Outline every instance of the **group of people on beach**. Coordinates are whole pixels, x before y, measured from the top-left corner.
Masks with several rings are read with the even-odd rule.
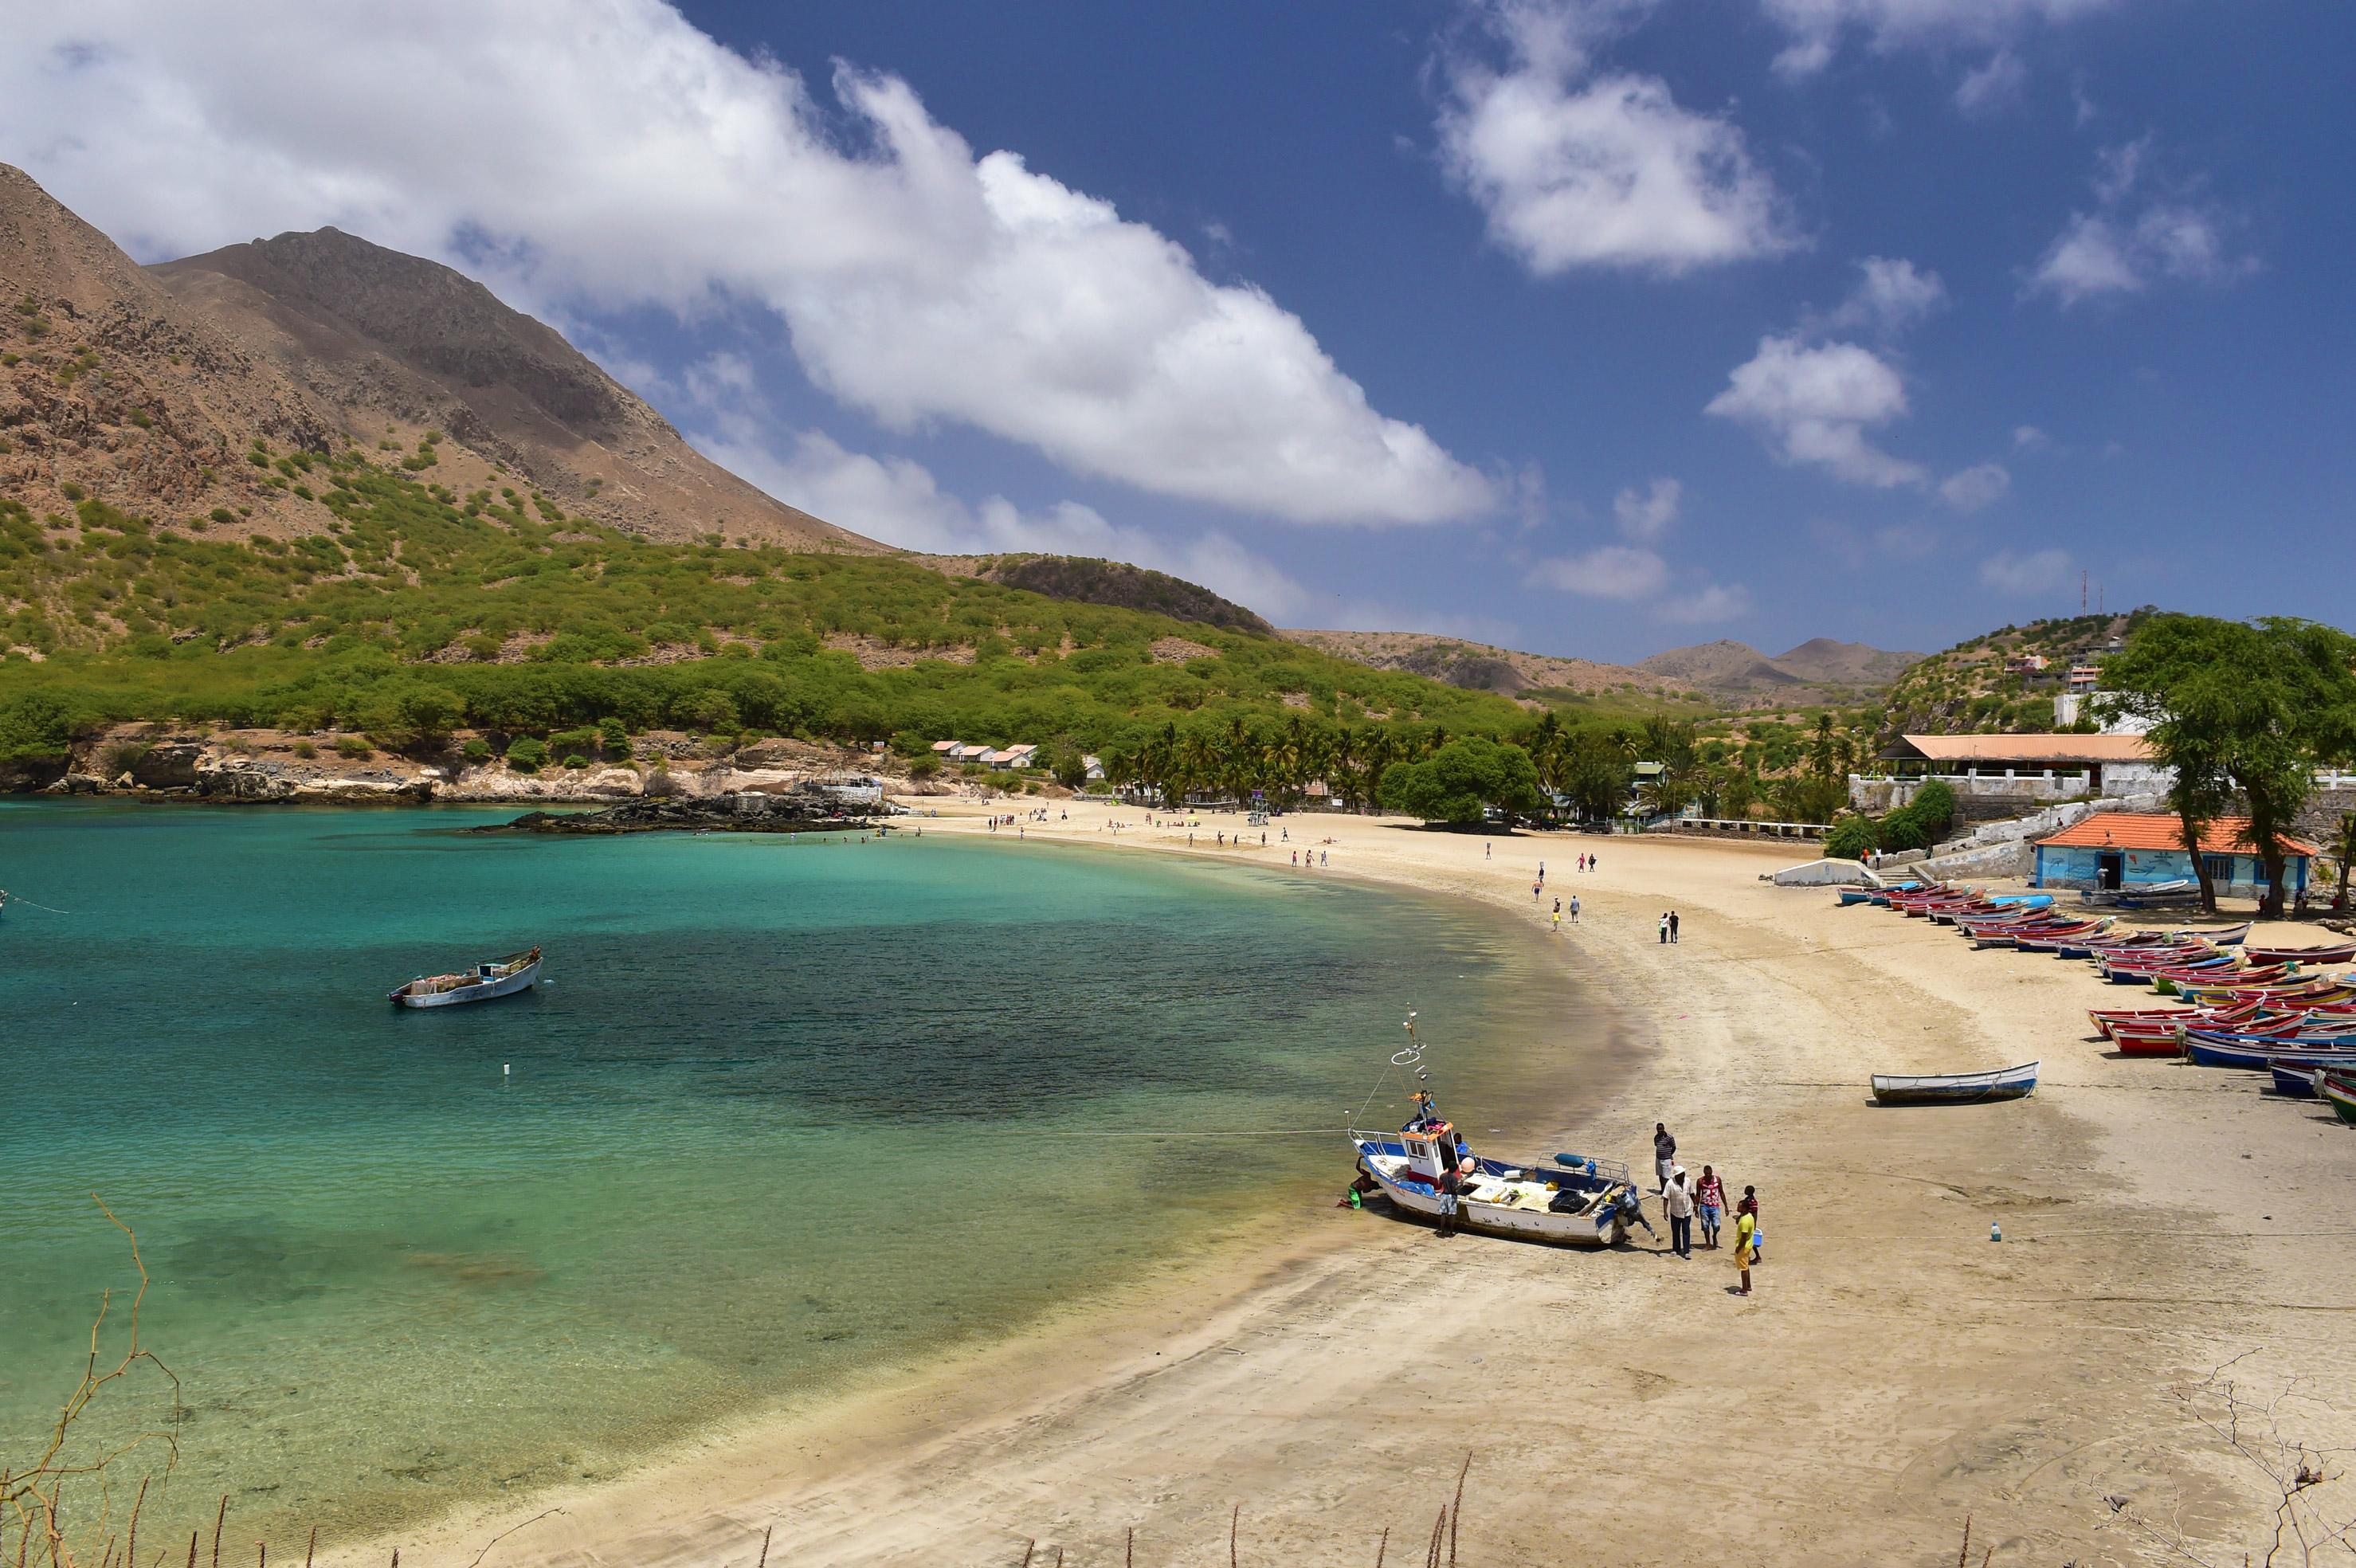
[[[1704,1250],[1719,1250],[1727,1210],[1726,1183],[1707,1163],[1697,1181],[1676,1160],[1676,1140],[1662,1122],[1656,1122],[1654,1143],[1657,1190],[1671,1229],[1665,1249],[1688,1261],[1694,1252],[1693,1230],[1697,1219],[1701,1224]],[[1734,1294],[1747,1296],[1753,1291],[1751,1270],[1761,1262],[1763,1236],[1755,1186],[1745,1186],[1733,1208],[1733,1253],[1740,1282]]]

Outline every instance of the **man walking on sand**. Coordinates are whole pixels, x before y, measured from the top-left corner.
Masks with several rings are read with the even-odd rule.
[[[1692,1235],[1695,1198],[1686,1171],[1681,1167],[1674,1167],[1663,1191],[1664,1208],[1669,1221],[1669,1248],[1681,1258],[1689,1260],[1692,1254]]]
[[[1655,1138],[1655,1165],[1660,1191],[1665,1192],[1671,1173],[1675,1165],[1674,1157],[1677,1143],[1663,1122],[1656,1122]]]
[[[1580,915],[1580,903],[1578,896],[1574,893],[1570,901],[1569,911],[1572,920],[1576,923]]]
[[[1668,933],[1668,941],[1675,946],[1679,940],[1680,915],[1674,909],[1669,912],[1667,917]]]

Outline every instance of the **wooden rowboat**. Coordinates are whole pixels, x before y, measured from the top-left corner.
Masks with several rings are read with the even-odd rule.
[[[2295,962],[2312,965],[2340,964],[2356,960],[2356,941],[2325,946],[2307,947],[2244,946],[2244,954],[2252,963],[2283,963]]]
[[[2356,1083],[2344,1079],[2338,1075],[2326,1074],[2321,1076],[2318,1092],[2343,1122],[2356,1126]]]
[[[2023,1098],[2035,1092],[2040,1063],[2034,1061],[2005,1069],[1976,1073],[1944,1075],[1871,1075],[1871,1090],[1878,1101],[1889,1105],[1970,1103]]]
[[[395,988],[387,997],[395,1005],[409,1008],[429,1008],[473,1003],[512,994],[536,985],[542,950],[536,947],[496,961],[479,963],[470,972],[423,977]]]

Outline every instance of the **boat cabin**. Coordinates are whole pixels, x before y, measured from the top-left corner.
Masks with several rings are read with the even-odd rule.
[[[1441,1120],[1412,1124],[1399,1135],[1405,1151],[1405,1169],[1400,1173],[1403,1178],[1420,1178],[1436,1187],[1442,1173],[1454,1168],[1471,1151],[1463,1147],[1451,1122]]]

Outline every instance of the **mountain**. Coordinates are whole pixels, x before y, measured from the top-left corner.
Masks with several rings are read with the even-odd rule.
[[[434,429],[447,434],[442,482],[455,490],[474,488],[494,464],[524,479],[568,510],[651,538],[681,540],[710,532],[812,549],[878,551],[884,547],[776,500],[696,452],[666,420],[545,325],[502,304],[483,285],[445,266],[377,245],[331,228],[238,244],[148,269],[176,302],[305,389],[339,416],[345,433],[370,446]],[[460,454],[483,459],[480,476]]]
[[[1763,701],[1818,702],[1832,694],[1875,690],[1887,685],[1922,656],[1819,638],[1772,657],[1745,643],[1729,639],[1665,650],[1639,661],[1638,669],[1687,682],[1720,699],[1755,703]]]
[[[1776,656],[1771,661],[1775,667],[1814,683],[1865,687],[1886,686],[1922,656],[1917,652],[1883,650],[1869,645],[1816,638]]]
[[[450,269],[332,231],[284,235],[144,270],[16,168],[0,167],[0,489],[46,516],[91,493],[135,515],[205,521],[231,533],[298,537],[331,521],[303,483],[247,458],[253,444],[320,456],[352,446],[389,453],[452,494],[519,486],[573,514],[648,537],[685,539],[708,532],[804,548],[877,552],[884,547],[774,501],[695,452],[660,416],[546,328]]]
[[[1671,673],[1580,660],[1534,654],[1431,634],[1284,628],[1279,636],[1376,668],[1423,675],[1464,689],[1519,697],[1526,693],[1587,696],[1617,690],[1657,697],[1692,696],[1693,684]]]

